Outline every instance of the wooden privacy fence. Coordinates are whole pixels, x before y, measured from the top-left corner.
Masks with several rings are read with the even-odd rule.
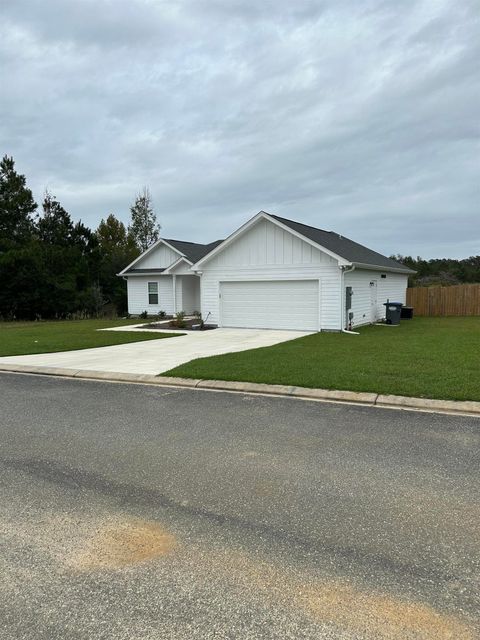
[[[407,305],[414,307],[414,315],[425,316],[480,316],[480,284],[462,284],[464,285],[444,286],[416,287],[407,289]]]

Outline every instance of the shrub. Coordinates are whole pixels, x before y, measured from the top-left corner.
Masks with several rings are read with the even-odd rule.
[[[103,295],[101,287],[97,284],[93,284],[93,285],[78,295],[80,307],[76,312],[83,313],[85,317],[91,317],[98,318],[101,314],[102,310],[107,302]]]
[[[186,324],[185,317],[185,312],[181,311],[175,315],[175,326],[178,328],[185,328]]]
[[[139,318],[143,319],[147,319],[148,317],[148,312],[145,310],[139,314]]]
[[[160,319],[164,319],[166,316],[166,312],[162,310],[158,312],[158,316]]]

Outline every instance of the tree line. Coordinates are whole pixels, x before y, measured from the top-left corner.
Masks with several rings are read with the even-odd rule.
[[[17,173],[13,157],[4,156],[0,163],[0,319],[29,319],[97,316],[107,309],[111,313],[124,314],[127,308],[126,285],[116,274],[159,238],[160,227],[156,219],[149,190],[145,188],[139,193],[130,209],[131,217],[130,225],[126,226],[112,214],[102,220],[96,230],[92,230],[80,221],[76,223],[52,193],[46,191],[40,209],[34,200],[32,192],[27,186],[25,176]]]
[[[409,287],[432,286],[436,285],[447,286],[468,283],[480,283],[480,255],[474,256],[461,260],[446,258],[438,258],[425,260],[420,257],[415,258],[408,256],[397,255],[391,257],[397,261],[416,271],[416,274],[409,277]]]
[[[123,315],[127,309],[126,283],[116,275],[159,237],[160,228],[153,209],[151,197],[147,188],[138,194],[130,210],[131,217],[130,224],[126,226],[112,214],[101,221],[96,230],[92,230],[81,222],[74,223],[70,215],[52,193],[46,191],[40,210],[26,184],[25,176],[16,172],[13,158],[4,156],[0,163],[0,319],[20,319],[65,318],[79,316],[96,316],[105,309]],[[419,257],[397,255],[391,257],[418,272],[409,279],[409,286],[449,285],[480,281],[480,255],[461,260],[445,259],[424,260]]]

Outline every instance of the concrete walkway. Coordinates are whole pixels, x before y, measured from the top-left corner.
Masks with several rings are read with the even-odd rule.
[[[0,358],[0,364],[14,364],[82,370],[156,375],[197,358],[232,352],[237,352],[255,348],[273,345],[307,335],[309,332],[244,329],[220,329],[202,332],[188,332],[183,336],[168,339],[154,340],[90,349],[54,353],[4,357]],[[136,326],[111,329],[118,330],[138,331]]]

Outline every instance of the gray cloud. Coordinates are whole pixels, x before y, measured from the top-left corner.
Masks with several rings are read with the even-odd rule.
[[[127,222],[129,205],[142,185],[150,185],[160,220],[167,236],[208,241],[227,234],[261,208],[342,233],[383,252],[460,257],[480,253],[478,168],[480,79],[478,69],[480,49],[477,3],[467,0],[407,0],[401,3],[372,0],[254,2],[250,0],[178,0],[174,3],[143,0],[12,0],[2,4],[0,24],[0,59],[3,89],[0,104],[0,138],[3,152],[13,155],[39,200],[48,185],[74,217],[94,226],[111,211]]]

